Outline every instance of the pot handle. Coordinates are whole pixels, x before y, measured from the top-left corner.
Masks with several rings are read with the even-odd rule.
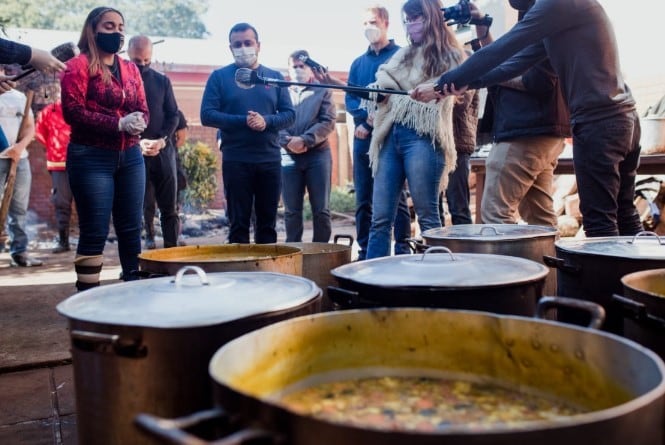
[[[663,242],[660,237],[656,232],[650,231],[641,231],[634,235],[633,239],[629,241],[627,241],[631,244],[632,244],[636,242],[638,238],[651,237],[655,237],[659,244],[662,246]]]
[[[538,302],[536,310],[536,318],[544,319],[550,310],[558,308],[570,308],[588,312],[591,318],[587,327],[593,329],[598,329],[601,327],[605,320],[606,313],[603,307],[595,303],[589,301],[565,297],[558,297],[547,296],[541,298]]]
[[[499,236],[500,234],[494,226],[483,226],[480,230],[479,235],[484,236],[482,235],[488,235],[482,232],[494,232],[489,235]]]
[[[427,248],[422,254],[422,256],[419,261],[425,261],[425,259],[426,255],[430,254],[439,253],[448,253],[450,256],[450,260],[452,261],[456,261],[456,258],[454,256],[452,251],[448,248],[444,246],[434,246]]]
[[[330,300],[342,310],[347,309],[351,309],[357,306],[359,293],[355,291],[352,291],[333,286],[327,286],[327,295]]]
[[[220,408],[216,408],[173,419],[166,419],[143,413],[137,415],[134,420],[136,426],[154,438],[176,445],[238,445],[251,442],[260,439],[274,443],[278,442],[276,434],[263,430],[250,428],[239,430],[224,438],[209,442],[184,431],[184,429],[193,427],[205,422],[218,419],[229,419],[228,414]]]
[[[424,244],[421,240],[414,238],[407,238],[405,241],[411,250],[413,254],[423,253],[430,247],[432,247],[426,244]]]
[[[348,246],[352,246],[354,242],[354,237],[350,235],[346,234],[339,234],[334,236],[333,241],[334,244],[340,244],[337,242],[341,239],[344,239],[348,241]]]
[[[171,282],[175,284],[176,286],[180,285],[181,281],[183,280],[183,276],[188,272],[192,271],[196,273],[200,280],[200,284],[203,286],[210,285],[208,278],[205,271],[200,267],[191,265],[187,265],[178,270],[174,278]]]
[[[665,319],[652,315],[648,313],[646,307],[643,303],[615,294],[613,294],[611,298],[613,302],[617,304],[620,308],[622,315],[626,318],[632,319],[638,322],[654,328],[661,329],[665,328]]]
[[[146,346],[141,344],[141,339],[122,340],[118,334],[104,334],[93,332],[77,330],[71,330],[71,337],[73,346],[85,351],[94,352],[112,352],[119,356],[130,358],[143,358],[147,356],[148,351]]]
[[[575,274],[579,274],[582,268],[578,265],[571,264],[567,264],[565,260],[555,257],[544,255],[543,260],[544,264],[551,268],[555,268],[567,273]]]

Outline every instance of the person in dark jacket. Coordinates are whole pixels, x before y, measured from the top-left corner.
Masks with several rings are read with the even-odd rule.
[[[616,39],[611,22],[598,0],[537,0],[533,6],[513,28],[490,45],[477,52],[458,68],[445,73],[435,82],[424,83],[414,88],[411,94],[416,100],[427,101],[449,94],[460,94],[468,88],[477,88],[498,84],[516,77],[547,57],[558,77],[570,113],[573,137],[573,159],[585,234],[589,237],[632,235],[644,230],[634,203],[635,179],[640,157],[640,127],[634,99],[622,76]],[[526,0],[511,0],[514,4]]]
[[[496,86],[489,88],[489,100],[494,107],[493,137],[494,144],[486,160],[486,179],[481,208],[482,222],[488,224],[518,223],[520,219],[530,224],[557,227],[557,216],[554,210],[552,195],[554,170],[565,145],[564,138],[570,136],[569,114],[559,86],[558,79],[549,61],[545,60],[529,70],[520,77]],[[533,2],[515,3],[521,19]]]
[[[177,211],[177,190],[176,149],[172,142],[172,136],[178,124],[179,118],[177,105],[171,82],[168,77],[150,68],[152,57],[152,42],[147,36],[139,35],[131,38],[128,45],[128,57],[138,66],[142,78],[150,115],[150,123],[141,135],[141,142],[146,172],[146,187],[144,199],[144,225],[146,234],[145,247],[149,249],[156,249],[154,225],[154,201],[159,209],[164,248],[175,247],[177,243],[180,223]]]
[[[282,197],[285,209],[286,242],[302,242],[303,228],[303,206],[305,191],[308,194],[312,212],[313,226],[313,235],[312,242],[329,242],[332,231],[331,215],[329,209],[331,186],[332,162],[331,148],[328,138],[335,129],[336,112],[331,90],[306,86],[290,86],[289,91],[295,109],[296,117],[294,125],[280,132],[280,139],[282,162]],[[309,54],[304,50],[299,50],[292,53],[288,58],[289,76],[293,81],[301,83],[316,83],[312,69],[300,60],[301,55],[308,58]]]
[[[287,88],[268,88],[264,87],[242,88],[236,84],[235,73],[240,68],[255,69],[260,77],[284,79],[279,72],[259,64],[258,58],[260,44],[256,28],[246,23],[239,23],[232,27],[229,34],[229,47],[236,62],[214,71],[206,83],[200,111],[201,123],[221,130],[223,159],[222,172],[230,224],[229,243],[250,243],[249,233],[252,208],[255,208],[256,220],[254,239],[256,243],[276,243],[276,218],[281,186],[281,160],[278,132],[291,126],[295,120],[295,113]]]
[[[124,18],[118,10],[108,7],[97,7],[87,15],[78,45],[81,54],[68,61],[61,81],[63,114],[71,129],[70,143],[68,147],[66,168],[78,215],[80,237],[74,262],[77,275],[76,289],[83,290],[99,285],[103,259],[103,251],[108,237],[111,215],[117,239],[123,280],[127,281],[139,278],[132,272],[138,270],[138,256],[141,250],[142,209],[145,186],[145,169],[138,136],[146,129],[149,116],[142,79],[135,63],[122,59],[117,55],[124,42]]]

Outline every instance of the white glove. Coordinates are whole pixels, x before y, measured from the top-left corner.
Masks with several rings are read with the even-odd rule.
[[[50,52],[41,49],[35,48],[31,48],[31,57],[29,64],[33,67],[41,71],[50,72],[55,72],[64,70],[65,64],[52,55]]]
[[[118,129],[122,132],[126,132],[132,135],[136,135],[140,134],[144,131],[147,126],[143,117],[143,112],[133,112],[119,119]]]

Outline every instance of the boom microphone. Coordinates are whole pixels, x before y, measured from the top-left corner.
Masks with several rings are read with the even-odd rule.
[[[248,68],[240,68],[236,70],[235,77],[236,84],[240,87],[246,89],[252,88],[255,84],[261,84],[271,86],[306,86],[316,88],[322,88],[339,89],[353,93],[373,93],[390,94],[409,95],[408,91],[399,90],[381,89],[369,88],[346,85],[337,85],[297,82],[287,81],[280,79],[262,77],[255,71]]]
[[[79,50],[77,46],[72,42],[67,42],[57,46],[50,51],[52,55],[62,62],[66,62],[79,54]],[[35,72],[37,69],[28,65],[25,66],[26,70],[9,80],[17,81]]]

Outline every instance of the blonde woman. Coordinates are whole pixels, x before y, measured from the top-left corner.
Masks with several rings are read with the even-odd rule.
[[[384,98],[378,97],[375,106],[373,135],[370,148],[370,160],[374,175],[373,214],[368,246],[367,259],[390,255],[391,228],[403,183],[407,181],[421,231],[442,226],[437,205],[439,189],[445,189],[445,182],[451,169],[456,165],[456,152],[453,137],[452,116],[454,101],[449,98],[435,99],[428,103],[418,102],[405,95],[390,95]],[[437,79],[440,74],[458,66],[464,58],[464,51],[451,29],[445,24],[440,0],[409,0],[401,7],[409,45],[401,49],[386,63],[380,67],[376,75],[377,82],[371,86],[384,89],[409,90],[430,79]]]

